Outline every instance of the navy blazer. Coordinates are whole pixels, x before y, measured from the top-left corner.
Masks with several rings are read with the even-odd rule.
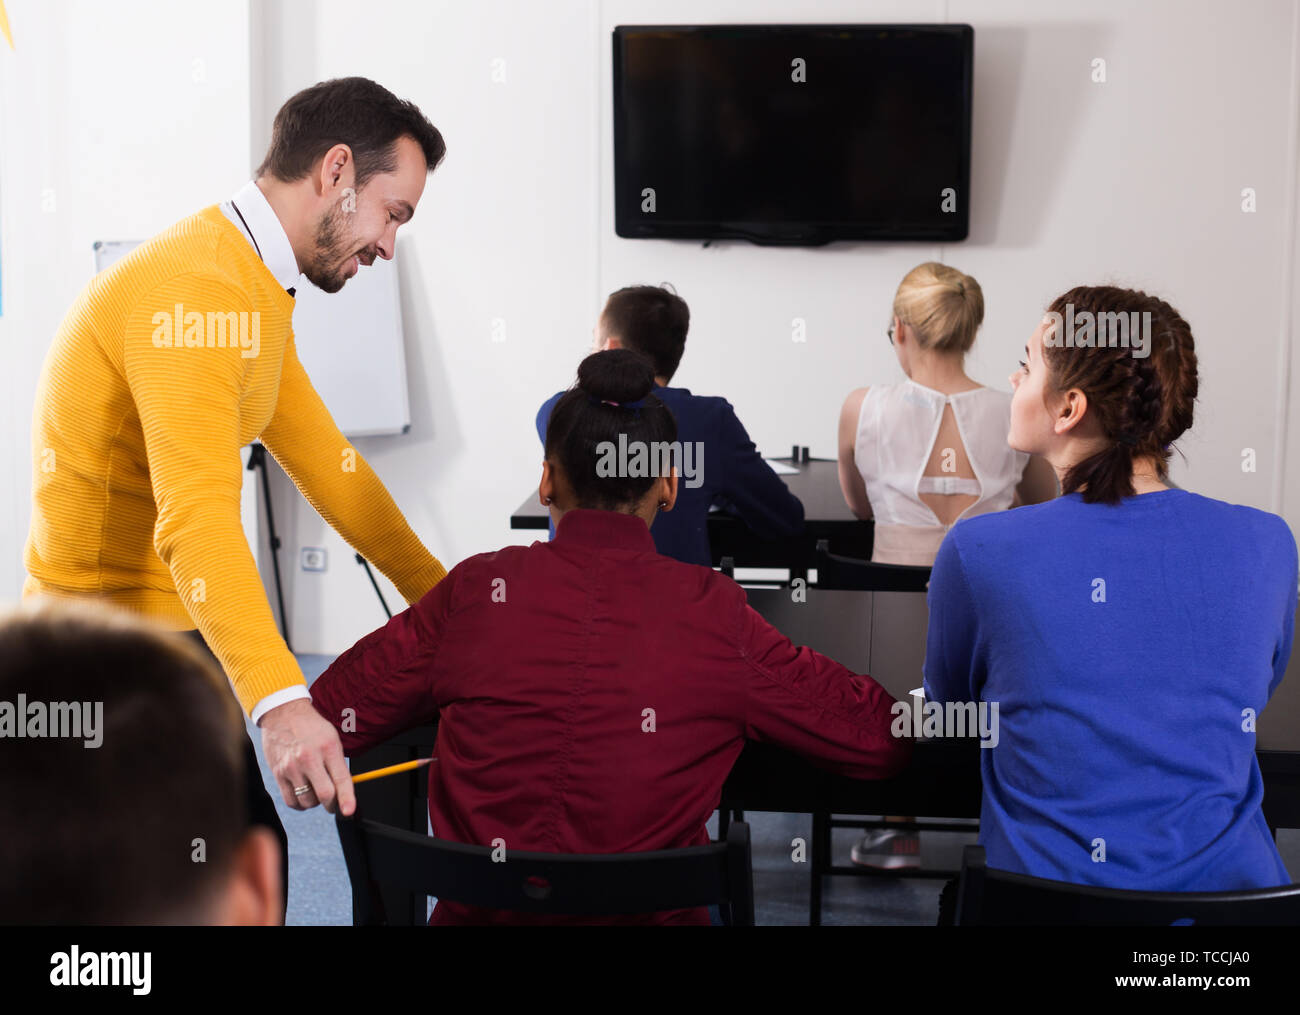
[[[709,566],[713,564],[707,529],[707,518],[712,505],[736,514],[757,536],[771,539],[795,534],[803,529],[804,507],[757,450],[726,398],[694,395],[688,389],[656,386],[653,393],[670,408],[678,424],[678,442],[700,442],[703,447],[702,468],[693,460],[703,482],[692,489],[679,474],[677,501],[672,511],[659,513],[650,530],[658,553],[684,562]],[[560,392],[545,402],[537,413],[536,428],[543,445],[551,412],[564,392]],[[549,536],[553,539],[556,533],[552,523]]]

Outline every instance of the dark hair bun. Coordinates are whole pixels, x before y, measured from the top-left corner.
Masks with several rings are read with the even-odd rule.
[[[648,359],[632,350],[622,349],[611,349],[587,356],[579,365],[577,375],[578,387],[585,393],[597,399],[614,401],[618,403],[639,401],[651,392],[655,385],[654,368]]]
[[[650,445],[671,444],[677,440],[677,424],[669,408],[654,394],[655,376],[652,361],[631,350],[619,348],[589,354],[579,365],[577,384],[564,393],[551,411],[545,438],[545,457],[567,479],[578,507],[625,511],[639,502],[661,477],[646,475],[610,475],[597,464],[605,457],[602,448],[622,442]],[[618,407],[602,404],[606,401],[619,403]]]

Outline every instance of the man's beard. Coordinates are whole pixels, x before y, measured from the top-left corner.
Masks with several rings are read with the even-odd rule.
[[[322,216],[318,223],[315,240],[315,254],[303,272],[312,284],[325,293],[337,293],[349,278],[344,272],[346,265],[343,261],[348,255],[349,248],[345,233],[344,225],[347,215],[342,209],[342,200],[327,213]]]

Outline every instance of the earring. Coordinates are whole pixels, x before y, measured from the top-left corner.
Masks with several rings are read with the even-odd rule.
[[[549,506],[552,502],[552,498],[550,497],[546,497],[545,500],[545,504]]]
[[[660,510],[665,509],[668,505],[668,501],[660,501],[659,506]]]

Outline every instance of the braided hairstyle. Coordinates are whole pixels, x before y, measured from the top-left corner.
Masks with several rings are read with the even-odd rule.
[[[590,354],[579,365],[576,384],[559,399],[549,418],[545,442],[545,459],[562,472],[573,490],[578,508],[632,511],[660,477],[650,476],[600,476],[597,471],[601,443],[618,444],[620,434],[626,434],[626,443],[644,442],[647,446],[677,440],[677,425],[672,412],[652,392],[655,385],[655,369],[648,358],[632,350],[619,348]],[[639,409],[606,403],[644,402]]]
[[[1089,412],[1097,419],[1107,442],[1104,448],[1074,465],[1062,479],[1062,495],[1081,490],[1084,501],[1114,504],[1135,493],[1131,476],[1135,458],[1152,457],[1161,480],[1167,479],[1171,445],[1192,425],[1194,404],[1198,391],[1198,373],[1193,338],[1188,324],[1170,304],[1144,292],[1111,286],[1077,287],[1057,297],[1048,310],[1065,317],[1067,305],[1072,305],[1075,317],[1086,310],[1099,322],[1101,314],[1150,314],[1150,343],[1147,357],[1134,356],[1135,349],[1119,346],[1071,347],[1044,344],[1043,352],[1048,374],[1045,396],[1078,388],[1087,396]]]

